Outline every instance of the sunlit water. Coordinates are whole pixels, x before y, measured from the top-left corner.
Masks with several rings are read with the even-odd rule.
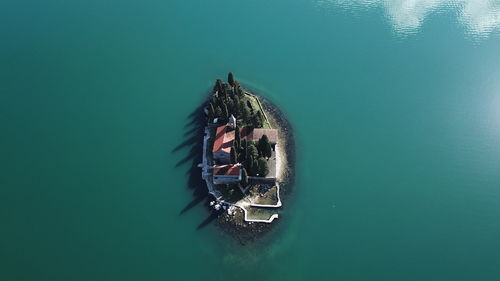
[[[390,0],[386,1],[380,0],[318,0],[318,4],[322,7],[329,7],[336,8],[340,7],[355,10],[363,8],[383,7],[386,15],[393,26],[394,30],[401,35],[417,33],[425,21],[426,18],[434,13],[445,13],[447,12],[455,14],[458,22],[464,27],[465,33],[477,38],[488,37],[492,32],[497,31],[500,27],[500,1],[492,0]]]
[[[159,1],[4,1],[0,6],[0,160],[0,280],[68,281],[73,280],[340,280],[498,280],[500,276],[500,42],[498,1],[351,1],[283,0]],[[181,145],[192,133],[188,115],[199,105],[216,77],[223,77],[231,70],[242,83],[258,90],[285,111],[295,130],[297,149],[296,182],[275,231],[255,244],[242,246],[219,231],[213,223],[206,223],[209,213],[203,201],[197,201],[193,191],[204,187],[185,178],[190,162],[184,160],[191,148]]]

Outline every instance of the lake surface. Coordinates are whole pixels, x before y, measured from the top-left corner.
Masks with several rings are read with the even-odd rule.
[[[0,280],[66,281],[71,280],[346,280],[500,280],[500,4],[499,0],[364,1],[286,0],[148,1],[48,1],[3,1],[0,7],[0,226]],[[296,181],[274,232],[254,244],[243,246],[224,234],[211,221],[204,201],[196,201],[195,188],[205,188],[187,181],[190,147],[181,145],[190,135],[189,115],[199,105],[217,77],[225,78],[229,70],[243,83],[260,91],[286,113],[295,130],[297,149]]]

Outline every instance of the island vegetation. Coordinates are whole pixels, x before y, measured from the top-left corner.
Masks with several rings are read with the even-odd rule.
[[[203,147],[203,161],[198,165],[202,170],[202,176],[206,183],[209,192],[214,198],[209,204],[215,211],[220,213],[220,222],[234,233],[245,234],[260,232],[268,227],[278,217],[278,213],[282,206],[280,184],[284,183],[290,171],[285,146],[286,140],[290,133],[290,129],[283,126],[288,124],[282,116],[275,116],[279,111],[268,103],[266,108],[258,96],[244,89],[234,77],[233,73],[228,73],[227,83],[217,78],[204,108],[206,123]]]

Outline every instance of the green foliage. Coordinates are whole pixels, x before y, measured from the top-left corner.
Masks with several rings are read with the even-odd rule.
[[[215,111],[212,103],[210,102],[208,106],[208,119],[209,123],[210,121],[211,123],[215,116]]]
[[[235,117],[240,118],[241,118],[240,113],[241,110],[239,106],[239,98],[237,96],[233,96],[232,99],[233,104],[232,113]]]
[[[248,142],[249,141],[245,140],[245,147],[244,145],[245,153],[245,161],[247,160],[249,156],[248,155]]]
[[[253,175],[252,173],[253,159],[250,158],[252,157],[247,157],[243,163],[243,164],[249,175]]]
[[[221,118],[224,118],[222,119],[227,120],[229,118],[229,114],[228,109],[226,104],[224,104],[222,110],[222,114]]]
[[[234,92],[237,97],[242,97],[244,96],[244,92],[238,81],[235,81],[234,84]]]
[[[272,149],[268,138],[267,135],[264,135],[259,139],[258,144],[258,149],[261,156],[266,158],[270,158],[272,154]]]
[[[260,177],[266,177],[269,172],[269,170],[267,162],[265,158],[261,157],[257,160],[257,172]]]
[[[234,90],[232,88],[228,88],[227,91],[227,96],[232,99],[234,99],[235,95]]]
[[[253,159],[257,159],[259,155],[259,154],[258,150],[254,144],[250,142],[248,145],[248,157],[252,157]]]
[[[251,115],[255,114],[254,113],[254,110],[252,105],[250,101],[248,99],[246,103],[247,106],[250,110]]]
[[[250,111],[248,107],[246,106],[244,101],[240,100],[238,104],[238,105],[239,113],[238,111],[240,118],[247,121],[250,116]]]
[[[264,119],[262,113],[250,99],[245,94],[245,92],[238,81],[234,80],[234,75],[231,73],[228,74],[228,82],[224,82],[220,79],[216,79],[214,87],[214,93],[211,98],[208,110],[210,119],[217,118],[222,121],[227,120],[231,114],[238,118],[240,125],[248,126],[256,128],[260,128],[264,126]],[[210,107],[213,107],[213,114],[212,112]],[[216,90],[218,94],[214,94]]]
[[[222,80],[220,79],[216,79],[216,82],[213,89],[215,91],[221,92],[222,90]]]
[[[234,99],[228,99],[227,101],[228,115],[229,117],[232,113],[234,116],[234,112],[235,114],[237,107],[236,109],[235,102],[232,100]]]
[[[241,141],[240,132],[240,128],[237,126],[236,125],[235,132],[235,146],[238,148],[240,148]]]
[[[261,112],[259,111],[257,111],[252,117],[252,124],[254,127],[255,128],[261,128],[263,125],[263,117]]]
[[[244,139],[240,141],[239,153],[238,156],[239,156],[238,159],[240,163],[244,163],[246,161],[247,157],[247,146],[246,139]]]
[[[253,159],[252,157],[252,164],[251,175],[253,176],[257,176],[259,171],[259,165],[257,159]]]
[[[230,161],[232,164],[236,164],[237,162],[237,154],[236,149],[233,145],[230,151]]]
[[[218,118],[220,118],[222,115],[222,111],[219,105],[217,105],[215,109],[215,114],[214,116]]]
[[[242,178],[241,183],[244,187],[245,186],[248,184],[248,176],[247,172],[245,168],[243,168],[242,173]]]

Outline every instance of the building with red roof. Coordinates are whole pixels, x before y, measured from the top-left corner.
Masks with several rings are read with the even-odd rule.
[[[242,177],[242,168],[241,164],[230,164],[228,165],[214,166],[213,169],[213,183],[216,184],[226,184],[237,183],[241,181]]]
[[[257,142],[263,135],[267,136],[271,145],[274,145],[278,143],[278,132],[276,129],[272,129],[254,128],[255,129],[245,127],[241,129],[241,139],[245,139],[249,141],[252,141]]]
[[[224,125],[217,128],[216,131],[214,143],[212,151],[214,160],[217,160],[222,163],[229,163],[230,159],[230,153],[235,137],[235,131],[227,125]]]
[[[231,115],[227,124],[222,126],[217,127],[212,151],[213,155],[213,159],[219,162],[219,163],[228,164],[230,163],[230,154],[235,138],[235,134],[236,120],[233,115]],[[251,128],[245,127],[240,129],[240,135],[241,139],[245,139],[249,141],[258,142],[260,138],[264,135],[268,137],[270,145],[274,148],[278,141],[278,131],[275,129]]]

